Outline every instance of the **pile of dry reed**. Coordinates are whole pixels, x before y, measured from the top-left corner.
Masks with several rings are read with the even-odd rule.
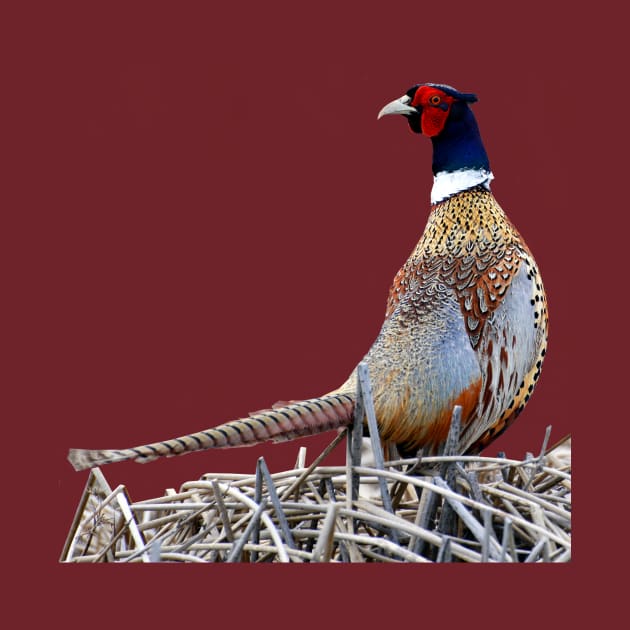
[[[99,468],[92,470],[62,554],[62,561],[85,562],[177,561],[190,562],[297,562],[430,561],[497,562],[569,561],[571,553],[570,523],[571,499],[570,447],[566,442],[545,456],[518,461],[503,458],[446,456],[390,461],[382,467],[353,467],[361,482],[359,496],[352,501],[348,489],[353,466],[304,466],[306,448],[300,448],[296,469],[270,474],[262,457],[254,474],[213,474],[183,484],[178,493],[171,489],[161,497],[133,503],[123,485],[111,490]],[[380,491],[384,487],[387,494],[384,501]]]

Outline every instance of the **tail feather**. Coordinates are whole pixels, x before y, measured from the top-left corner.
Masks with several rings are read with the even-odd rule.
[[[267,410],[202,431],[163,441],[120,450],[96,450],[70,449],[68,458],[75,470],[81,470],[105,464],[131,460],[141,463],[145,463],[161,457],[169,457],[206,449],[251,446],[268,440],[285,441],[330,430],[349,425],[352,421],[354,409],[355,395],[347,393],[333,393],[321,397],[292,403],[282,407]]]

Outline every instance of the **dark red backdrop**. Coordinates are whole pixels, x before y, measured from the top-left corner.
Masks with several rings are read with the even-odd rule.
[[[17,552],[37,551],[28,574],[47,581],[37,587],[44,606],[71,616],[123,594],[129,609],[161,601],[165,583],[169,599],[199,598],[190,615],[232,600],[259,614],[263,605],[299,579],[301,595],[288,598],[294,604],[334,573],[260,575],[213,568],[174,574],[148,570],[130,580],[129,572],[58,566],[56,562],[87,475],[73,472],[65,458],[68,447],[124,447],[205,428],[283,399],[309,397],[337,386],[367,350],[381,325],[389,282],[416,242],[426,221],[431,182],[429,141],[410,134],[402,120],[375,121],[379,108],[418,81],[446,82],[480,95],[475,109],[496,176],[494,192],[535,253],[550,299],[551,331],[548,358],[539,387],[519,422],[491,447],[518,458],[539,448],[546,425],[553,424],[552,441],[572,431],[577,446],[598,442],[582,428],[595,406],[585,394],[587,365],[596,366],[590,380],[606,376],[597,364],[585,314],[594,270],[583,244],[592,242],[600,204],[593,176],[597,135],[584,124],[590,103],[582,90],[586,78],[609,71],[598,60],[610,37],[587,30],[592,18],[542,1],[527,4],[454,2],[433,8],[418,2],[370,7],[363,3],[265,3],[58,2],[21,4],[20,15],[4,10],[7,112],[6,183],[10,254],[8,261],[12,341],[8,381],[18,400],[8,413],[10,484],[30,502],[14,520]],[[262,453],[274,471],[293,465],[298,445],[294,444],[198,454],[143,466],[123,464],[103,469],[112,486],[124,482],[135,500],[156,495],[209,471],[251,471]],[[411,587],[443,575],[452,596],[457,575],[397,573],[405,598],[395,599],[378,574],[352,573],[363,590],[382,588],[382,618],[390,618],[385,601],[413,601],[418,621],[421,599]],[[331,438],[304,440],[311,457]],[[507,593],[506,573],[496,573],[491,584]],[[556,571],[566,583],[572,568]]]

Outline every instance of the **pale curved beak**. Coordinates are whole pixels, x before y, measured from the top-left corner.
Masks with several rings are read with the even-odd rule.
[[[417,114],[418,112],[415,108],[408,105],[411,101],[411,97],[405,94],[404,96],[389,103],[381,109],[377,117],[377,120],[387,115],[396,114],[404,115],[411,114]]]

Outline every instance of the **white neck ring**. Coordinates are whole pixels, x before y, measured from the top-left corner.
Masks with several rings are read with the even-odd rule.
[[[434,204],[444,200],[453,195],[476,186],[482,185],[488,190],[490,190],[490,183],[494,176],[491,171],[483,169],[462,169],[457,171],[449,172],[444,171],[437,173],[434,177],[434,181],[431,193],[431,203]]]

